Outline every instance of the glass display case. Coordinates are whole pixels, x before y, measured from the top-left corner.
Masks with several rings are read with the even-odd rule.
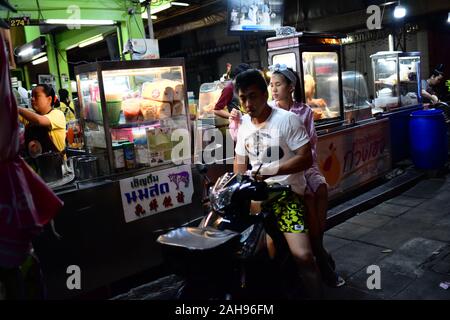
[[[340,114],[340,96],[338,56],[337,52],[302,52],[302,64],[304,84],[305,101],[313,110],[315,120],[338,118]]]
[[[344,71],[342,74],[342,84],[343,92],[344,110],[345,120],[349,123],[356,122],[372,118],[372,109],[373,105],[370,101],[369,94],[366,82],[362,74],[356,71]]]
[[[421,102],[420,89],[420,52],[390,52],[379,52],[371,56],[374,81],[374,112],[388,112],[400,107],[406,107],[416,105]]]
[[[228,125],[228,120],[215,115],[214,111],[214,107],[218,101],[221,95],[223,89],[229,82],[216,81],[212,83],[204,83],[200,86],[199,93],[198,107],[197,118],[201,123],[205,124],[209,124],[213,125],[218,126]]]
[[[314,33],[304,32],[298,32],[285,36],[278,36],[267,39],[269,65],[278,63],[284,64],[298,72],[304,89],[302,93],[302,101],[310,105],[314,112],[314,118],[317,126],[338,125],[344,121],[341,66],[341,46],[340,39],[346,36],[339,34]]]
[[[98,166],[102,174],[107,174],[148,167],[154,167],[168,164],[191,157],[191,149],[179,148],[172,156],[172,151],[178,143],[186,143],[190,146],[190,129],[188,103],[186,91],[184,59],[170,59],[108,62],[99,62],[76,67],[75,70],[79,97],[81,121],[83,127],[85,148],[99,159]],[[178,138],[172,141],[175,130]],[[176,159],[171,158],[176,154]]]
[[[223,89],[229,84],[229,81],[216,81],[209,83],[204,83],[200,86],[199,93],[198,106],[195,130],[195,148],[194,152],[196,161],[201,162],[204,160],[201,156],[203,150],[210,150],[218,160],[226,159],[225,151],[224,151],[229,120],[215,115],[214,108],[220,97]]]

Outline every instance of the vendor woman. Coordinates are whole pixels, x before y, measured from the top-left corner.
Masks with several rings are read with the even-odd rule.
[[[39,84],[32,90],[31,105],[35,112],[28,109],[19,107],[19,116],[20,120],[25,126],[25,151],[27,155],[33,158],[42,153],[51,152],[58,152],[63,154],[65,150],[66,126],[66,120],[63,112],[53,108],[55,97],[55,92],[51,87],[45,84]]]

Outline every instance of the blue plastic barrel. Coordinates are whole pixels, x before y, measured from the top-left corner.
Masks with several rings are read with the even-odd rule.
[[[448,145],[447,128],[444,117],[443,111],[438,109],[433,109],[429,110],[422,110],[411,113],[410,124],[410,134],[411,156],[413,162],[416,167],[420,169],[437,169],[441,168],[445,165],[448,155]]]

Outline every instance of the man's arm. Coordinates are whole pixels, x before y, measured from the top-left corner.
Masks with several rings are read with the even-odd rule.
[[[36,113],[26,109],[27,108],[18,107],[18,111],[21,116],[28,121],[33,124],[35,124],[41,126],[46,127],[51,130],[51,123],[49,119],[46,116],[40,115]]]
[[[311,149],[309,141],[308,143],[304,145],[295,151],[295,156],[283,163],[279,166],[277,171],[272,168],[264,168],[261,173],[264,179],[269,178],[272,176],[293,174],[304,171],[312,166],[313,162],[312,154]],[[263,171],[270,172],[270,174],[264,174],[266,173]]]
[[[239,173],[244,174],[247,170],[247,157],[236,154],[235,153],[235,158],[233,168],[234,173]]]
[[[220,117],[228,119],[231,115],[227,110],[223,109],[221,110],[214,110],[214,114]]]
[[[422,89],[421,93],[423,97],[430,99],[431,101],[435,103],[439,101],[438,97],[434,95],[432,95],[425,90]]]
[[[278,171],[278,175],[283,175],[297,173],[305,170],[311,167],[313,163],[313,161],[310,143],[309,142],[295,151],[295,156],[285,162],[280,166]]]

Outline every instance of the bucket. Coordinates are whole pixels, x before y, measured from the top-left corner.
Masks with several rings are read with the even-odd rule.
[[[40,155],[36,158],[37,168],[38,166],[38,172],[45,182],[53,182],[62,179],[63,175],[62,168],[63,161],[60,153],[52,152],[47,152],[49,153],[44,153]]]
[[[417,168],[426,170],[439,169],[445,165],[448,155],[448,144],[447,129],[444,117],[443,110],[431,109],[429,110],[422,110],[411,113],[410,118],[410,133],[411,157],[414,164]]]
[[[98,167],[97,158],[94,156],[87,156],[80,159],[77,162],[79,177],[77,177],[81,180],[96,178],[98,175]]]

